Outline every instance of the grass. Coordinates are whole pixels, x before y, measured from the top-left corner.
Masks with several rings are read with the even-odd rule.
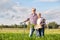
[[[29,35],[27,34],[23,35],[25,34],[13,33],[1,33],[0,36],[0,40],[60,40],[60,34],[47,34],[43,37],[39,37],[41,38],[35,36],[34,34],[32,37],[27,36]]]
[[[0,33],[24,33],[24,29],[16,28],[2,28],[1,30],[0,28]],[[45,34],[60,34],[60,29],[45,29]],[[29,33],[29,30],[27,29],[25,29],[25,33]]]
[[[10,29],[6,28],[4,29],[0,29],[0,40],[60,40],[60,29],[45,29],[45,36],[43,37],[36,37],[35,34],[31,37],[29,37],[29,30],[27,30],[26,28],[25,33],[24,35],[24,30],[20,29]]]

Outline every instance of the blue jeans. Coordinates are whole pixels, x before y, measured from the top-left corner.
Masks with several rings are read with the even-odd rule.
[[[36,36],[44,36],[44,27],[40,29],[36,29]],[[35,30],[33,26],[31,26],[30,31],[29,37],[31,37],[33,34]]]
[[[31,27],[30,30],[29,38],[30,37],[33,35],[33,34],[35,30],[35,29]],[[39,37],[40,36],[39,31],[40,30],[36,29],[36,36]]]
[[[30,33],[29,36],[30,38],[33,34],[35,30],[32,26],[30,29]]]
[[[39,37],[40,36],[39,29],[36,29],[36,36]]]
[[[42,29],[39,29],[39,32],[40,36],[44,36],[44,28],[40,28]]]

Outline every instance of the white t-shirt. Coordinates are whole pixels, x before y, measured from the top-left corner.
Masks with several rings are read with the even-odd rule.
[[[37,26],[36,24],[35,29],[43,28],[42,27],[40,24],[44,18],[42,17],[40,18],[38,18],[37,21]]]
[[[43,19],[42,17],[40,18],[38,18],[37,21],[37,25],[41,25],[40,24]]]

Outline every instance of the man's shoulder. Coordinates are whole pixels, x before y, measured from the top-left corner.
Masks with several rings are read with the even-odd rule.
[[[37,16],[36,12],[34,15]],[[33,14],[30,14],[31,17]]]
[[[36,15],[38,14],[36,13],[35,13]]]
[[[32,13],[29,15],[34,15]],[[37,13],[34,14],[37,15]]]

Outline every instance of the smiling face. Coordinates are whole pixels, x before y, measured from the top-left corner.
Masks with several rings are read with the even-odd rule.
[[[36,9],[34,8],[32,8],[32,14],[35,14],[36,13]]]
[[[37,15],[39,19],[41,17],[41,13],[39,13]]]

